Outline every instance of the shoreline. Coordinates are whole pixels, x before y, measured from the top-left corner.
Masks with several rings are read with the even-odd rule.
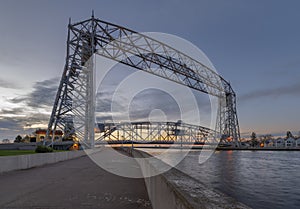
[[[217,150],[221,150],[219,151],[226,150],[234,150],[251,151],[300,151],[300,148],[246,148],[230,147],[219,147],[215,149]]]
[[[143,145],[137,146],[137,144],[136,143],[133,147],[133,148],[148,149],[167,149],[178,150],[182,149],[201,150],[210,150],[225,151],[232,150],[251,151],[300,151],[300,148],[269,148],[249,147],[219,147],[213,148],[209,147],[197,146],[159,146],[160,145],[152,146],[147,146]],[[122,145],[118,145],[114,144],[116,145],[106,145],[114,148],[131,148],[131,144],[130,146]]]

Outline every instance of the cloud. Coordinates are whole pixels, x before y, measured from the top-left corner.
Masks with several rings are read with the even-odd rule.
[[[32,107],[52,106],[53,106],[56,94],[58,87],[59,78],[53,78],[49,80],[40,81],[42,82],[37,82],[34,86],[34,91],[29,94],[27,100],[27,104]]]
[[[191,113],[187,112],[181,112],[180,106],[171,95],[161,90],[155,89],[148,89],[138,93],[129,104],[129,110],[125,104],[126,98],[126,92],[119,98],[114,101],[114,113],[111,109],[112,103],[112,96],[114,92],[114,88],[106,89],[102,87],[102,91],[98,93],[97,98],[97,104],[96,108],[97,116],[98,121],[112,121],[113,117],[117,120],[123,121],[127,120],[128,114],[131,121],[139,121],[148,120],[150,115],[153,110],[160,110],[165,114],[161,116],[163,120],[165,115],[168,121],[176,121],[183,117],[183,114],[189,118],[189,115],[195,116],[196,111],[191,106],[192,109],[190,109]],[[202,119],[204,119],[205,115],[211,113],[210,103],[207,95],[197,95],[196,93],[195,97]],[[184,107],[189,107],[191,102],[187,99]],[[180,97],[184,97],[184,95],[180,95]],[[159,117],[157,120],[161,119]]]
[[[129,110],[129,114],[131,119],[135,120],[148,119],[149,115],[151,111],[156,109],[160,110],[166,115],[169,120],[176,118],[176,119],[180,118],[180,110],[179,106],[175,100],[168,94],[160,90],[154,89],[148,89],[138,94],[131,103],[131,106]]]
[[[34,108],[40,108],[49,107],[53,106],[56,93],[58,88],[59,78],[55,77],[50,79],[38,82],[35,83],[33,87],[33,91],[30,93],[26,95],[21,96],[10,99],[9,102],[16,104],[20,103],[24,103],[28,105],[29,107]]]
[[[8,102],[15,104],[18,104],[23,102],[24,100],[25,102],[27,97],[25,96],[18,96],[20,97],[16,97],[9,99],[8,98]]]
[[[114,99],[114,113],[111,112],[112,104],[112,99],[115,88],[106,89],[99,92],[97,96],[97,103],[96,110],[99,114],[98,120],[103,121],[112,120],[112,116],[114,116],[121,121],[126,119],[128,114],[131,120],[147,120],[149,115],[152,110],[157,109],[162,110],[166,116],[171,117],[175,117],[179,118],[180,111],[178,105],[174,99],[169,95],[162,91],[153,89],[149,89],[138,93],[129,104],[129,109],[127,109],[127,104],[123,104],[126,99],[126,91],[122,97]]]
[[[0,119],[0,126],[1,128],[10,129],[19,129],[20,127],[19,120],[15,118],[7,117],[0,117],[1,121]]]
[[[1,139],[8,138],[13,139],[17,136],[15,135],[22,133],[23,128],[21,123],[19,119],[14,117],[6,117],[0,116],[0,135]]]
[[[280,76],[293,75],[298,75],[298,72],[300,67],[300,63],[299,59],[295,59],[293,60],[287,61],[285,62],[277,63],[270,69],[270,73]]]
[[[45,112],[50,112],[53,105],[58,86],[59,81],[58,77],[46,80],[37,82],[33,85],[33,91],[25,95],[24,95],[7,100],[11,103],[18,107],[10,108],[9,107],[0,109],[0,137],[5,137],[14,138],[15,135],[26,132],[26,133],[30,133],[35,130],[35,127],[43,127],[48,124],[49,119],[50,115]]]
[[[22,126],[23,127],[27,126],[28,127],[34,124],[41,124],[47,122],[49,119],[49,115],[45,113],[36,112],[36,113],[29,112],[25,109],[19,108],[14,108],[12,109],[4,109],[0,110],[0,127],[6,127],[4,128],[14,127],[18,127]]]
[[[37,127],[41,127],[41,129],[43,125],[47,125],[47,124],[49,120],[49,116],[48,114],[40,113],[32,113],[28,114],[24,109],[24,111],[20,110],[17,108],[10,110],[1,110],[0,113],[0,137],[3,138],[9,138],[13,139],[18,134],[28,134],[32,133],[35,129]],[[20,114],[20,115],[10,116],[6,116],[4,115],[8,113],[11,113]],[[22,114],[24,114],[24,116],[19,116]]]
[[[275,98],[285,96],[300,96],[300,83],[296,83],[291,85],[270,89],[264,89],[258,90],[251,92],[245,94],[238,97],[239,101],[244,102],[256,99],[264,98],[268,98],[272,97]]]
[[[0,110],[0,115],[20,115],[24,113],[24,108],[19,107],[17,108],[10,108],[12,109],[5,108]]]
[[[16,84],[10,81],[6,80],[0,78],[0,87],[5,88],[15,89],[19,89],[20,87]]]

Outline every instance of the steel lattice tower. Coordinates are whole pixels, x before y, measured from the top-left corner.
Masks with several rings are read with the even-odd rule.
[[[66,63],[64,69],[49,122],[47,132],[48,140],[51,132],[59,129],[64,131],[64,138],[78,138],[88,146],[94,146],[95,106],[95,93],[93,55],[97,54],[135,68],[172,81],[177,83],[219,98],[219,109],[216,130],[220,135],[222,140],[228,137],[232,137],[237,144],[240,138],[240,134],[236,106],[236,95],[229,83],[214,71],[200,62],[169,46],[152,38],[123,27],[97,19],[92,16],[91,18],[77,23],[69,23],[68,30]]]

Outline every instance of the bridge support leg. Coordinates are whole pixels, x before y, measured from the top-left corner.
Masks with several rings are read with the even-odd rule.
[[[226,142],[231,141],[235,146],[239,146],[240,134],[238,121],[236,107],[236,98],[235,94],[231,93],[229,93],[225,95],[227,96],[221,97],[219,99],[218,116],[217,120],[216,129],[220,134],[219,138],[221,143],[222,142]]]
[[[95,96],[96,92],[95,87],[95,78],[94,59],[94,55],[92,55],[88,61],[86,63],[87,82],[86,95],[87,95],[86,102],[85,125],[86,124],[85,129],[86,127],[84,139],[87,144],[88,144],[90,148],[94,148],[94,138],[95,118]]]

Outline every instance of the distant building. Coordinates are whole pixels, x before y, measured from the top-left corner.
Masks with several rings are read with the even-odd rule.
[[[276,139],[275,143],[275,147],[278,148],[284,148],[285,146],[285,140],[283,138],[279,138],[277,139]]]
[[[295,143],[297,148],[300,148],[300,138],[299,136],[296,140],[295,138]]]
[[[274,139],[269,139],[264,142],[264,147],[276,147],[276,140]]]
[[[23,141],[26,143],[32,142],[36,142],[36,136],[33,132],[33,134],[27,135],[24,137],[23,136]]]
[[[38,129],[35,131],[36,141],[36,142],[40,142],[45,140],[46,135],[47,131],[46,129]],[[54,141],[62,141],[63,133],[61,130],[56,130],[54,136]],[[51,138],[53,134],[53,133],[51,130],[50,135]]]
[[[296,142],[294,138],[292,137],[290,137],[286,139],[285,142],[285,147],[287,148],[296,147]]]

